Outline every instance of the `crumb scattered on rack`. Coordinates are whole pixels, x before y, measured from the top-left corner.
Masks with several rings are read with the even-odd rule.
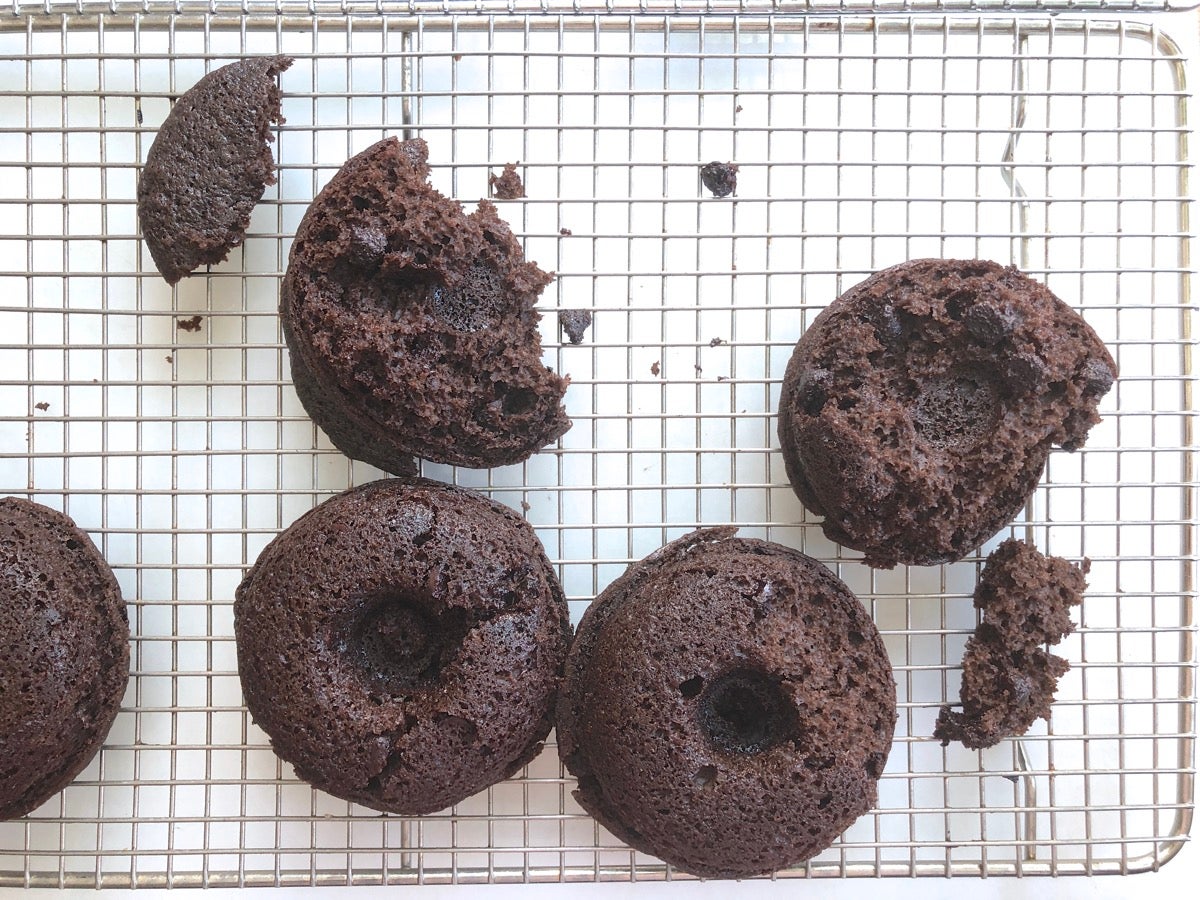
[[[531,506],[526,500],[522,500],[520,503],[522,510],[526,512],[530,511]]]
[[[723,382],[728,380],[728,376],[717,376],[716,380],[719,382]]]
[[[47,402],[43,401],[35,404],[35,408],[41,411],[48,411],[51,405]]]
[[[736,190],[738,165],[734,163],[713,161],[701,167],[700,174],[703,185],[712,192],[714,197],[721,198],[729,196]]]
[[[561,236],[572,236],[573,233],[571,229],[564,227],[562,227],[559,232]]]
[[[567,335],[569,342],[574,345],[582,343],[586,332],[592,323],[592,315],[590,311],[579,309],[563,309],[558,311],[558,319],[560,325]]]
[[[650,373],[655,376],[659,376],[661,371],[660,362],[656,361],[651,364],[650,369]]]
[[[176,323],[179,330],[196,333],[200,331],[203,317],[199,315],[195,315],[189,318],[177,318]]]
[[[697,375],[702,374],[703,370],[700,364],[695,364],[694,367],[697,374]]]
[[[171,365],[174,361],[173,355],[169,354],[165,356],[165,361]]]
[[[489,185],[495,198],[502,200],[512,200],[525,198],[526,194],[522,180],[516,169],[517,163],[509,163],[504,166],[502,174],[498,176],[493,173],[489,173]]]
[[[735,113],[739,113],[743,111],[743,106],[739,103],[735,108]]]
[[[719,337],[713,337],[709,342],[709,347],[715,347],[720,345],[726,343],[724,339]]]

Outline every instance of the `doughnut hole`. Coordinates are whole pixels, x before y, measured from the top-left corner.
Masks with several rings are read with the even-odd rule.
[[[745,754],[760,753],[794,738],[798,731],[798,718],[794,708],[776,680],[760,672],[747,669],[736,669],[712,681],[699,697],[698,706],[700,725],[712,745],[723,751]]]
[[[1000,404],[999,392],[992,378],[982,373],[958,373],[931,379],[922,385],[913,405],[912,419],[918,435],[927,445],[940,450],[962,450],[973,446],[990,432],[998,419]]]
[[[364,603],[350,628],[346,647],[349,655],[365,675],[382,690],[394,693],[406,692],[430,683],[436,679],[444,661],[450,658],[462,643],[467,631],[466,618],[449,611],[435,616],[418,604],[402,597],[386,596]]]

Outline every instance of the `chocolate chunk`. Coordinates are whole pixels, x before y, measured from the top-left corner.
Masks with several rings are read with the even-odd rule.
[[[725,163],[714,161],[703,166],[700,171],[701,179],[704,186],[711,191],[714,197],[721,198],[729,196],[736,190],[738,166],[733,163]]]
[[[350,228],[350,240],[347,255],[348,262],[361,269],[368,270],[377,268],[387,249],[387,238],[383,231],[377,228],[353,224]]]
[[[1018,323],[1018,315],[1013,311],[986,304],[977,304],[967,308],[963,314],[963,323],[970,334],[983,343],[989,345],[995,344],[1012,334]]]

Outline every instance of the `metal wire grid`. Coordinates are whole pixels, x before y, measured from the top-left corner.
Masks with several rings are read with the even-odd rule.
[[[278,762],[242,708],[230,619],[233,588],[269,538],[321,499],[379,473],[345,460],[309,422],[292,391],[274,309],[290,238],[311,197],[347,156],[387,133],[414,132],[429,141],[437,186],[465,201],[486,194],[488,173],[518,160],[529,199],[501,204],[532,258],[560,275],[543,299],[547,357],[574,380],[567,401],[576,425],[558,445],[522,465],[480,473],[426,464],[426,474],[479,488],[527,513],[555,562],[576,613],[628,563],[698,524],[739,523],[743,533],[794,545],[830,564],[872,610],[896,667],[901,715],[877,810],[795,875],[1111,873],[1153,868],[1171,857],[1189,830],[1193,801],[1194,691],[1192,397],[1184,59],[1155,23],[1012,18],[414,17],[111,13],[30,16],[0,28],[0,490],[63,508],[98,539],[131,604],[134,679],[104,751],[73,785],[25,820],[0,824],[0,884],[147,886],[672,878],[672,871],[623,847],[578,809],[551,746],[521,774],[445,813],[411,820],[378,815],[311,790]],[[1123,372],[1085,451],[1054,454],[1043,483],[1014,529],[1055,554],[1093,559],[1081,626],[1061,650],[1072,662],[1050,724],[984,753],[941,747],[929,737],[939,704],[954,699],[979,561],[877,573],[826,540],[786,487],[771,419],[790,346],[820,308],[870,270],[925,254],[1017,261],[1083,312],[1112,349]],[[276,51],[294,55],[276,147],[281,179],[256,212],[245,245],[209,274],[166,288],[138,240],[133,196],[138,167],[173,97],[227,59]],[[710,158],[740,163],[736,200],[707,198],[696,172]],[[582,347],[559,342],[554,307],[591,308],[596,322]]]

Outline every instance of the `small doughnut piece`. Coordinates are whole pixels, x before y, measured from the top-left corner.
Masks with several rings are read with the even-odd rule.
[[[266,547],[237,590],[234,611],[239,671],[247,707],[281,758],[293,765],[298,776],[330,794],[382,811],[414,816],[441,810],[515,773],[538,753],[551,726],[556,691],[571,632],[565,598],[533,529],[515,512],[476,493],[417,477],[376,481],[334,496],[301,517]]]
[[[556,722],[560,757],[579,782],[575,795],[581,805],[621,840],[684,871],[708,878],[738,878],[768,873],[806,860],[824,849],[877,801],[877,783],[889,753],[896,717],[896,691],[887,654],[875,625],[849,589],[824,566],[792,549],[758,540],[735,538],[735,528],[713,528],[679,538],[630,568],[597,598],[582,619],[566,665]]]
[[[276,183],[274,162],[269,145],[273,138],[271,125],[283,121],[280,114],[281,94],[275,77],[290,66],[294,59],[284,56],[254,57],[221,67],[205,76],[177,100],[152,143],[137,188],[137,208],[140,227],[155,264],[169,285],[203,265],[220,263],[243,240],[254,206],[260,201],[267,185]]]
[[[471,215],[430,186],[425,141],[388,138],[350,159],[313,201],[299,226],[282,288],[280,310],[295,388],[307,412],[344,454],[395,474],[404,474],[414,456],[436,462],[480,468],[520,462],[567,431],[571,424],[561,403],[568,382],[542,363],[536,299],[552,277],[524,258],[521,247],[490,201],[483,200]]]
[[[1080,604],[1086,587],[1085,576],[1091,564],[1086,559],[1079,567],[1062,558],[1042,555],[1031,543],[1009,538],[988,556],[974,594],[974,604],[982,619],[965,648],[960,692],[961,712],[944,705],[939,714],[933,734],[945,745],[956,740],[973,750],[993,746],[1008,737],[1024,734],[1038,718],[1048,719],[1058,680],[1069,668],[1068,661],[1043,649],[1046,644],[1055,645],[1075,629],[1070,617],[1071,608]]]
[[[43,505],[14,497],[0,498],[0,821],[26,815],[69,784],[99,751],[116,717],[129,679],[130,635],[126,608],[115,575],[89,537],[67,516]]]
[[[888,569],[898,563],[927,565],[959,560],[1009,523],[1033,493],[1053,445],[1077,450],[1099,418],[1096,408],[1117,377],[1117,366],[1091,326],[1046,288],[1014,269],[986,261],[922,259],[884,269],[844,293],[817,317],[794,348],[782,385],[778,431],[788,478],[804,506],[825,518],[823,528],[829,540],[863,552],[867,564]]]

